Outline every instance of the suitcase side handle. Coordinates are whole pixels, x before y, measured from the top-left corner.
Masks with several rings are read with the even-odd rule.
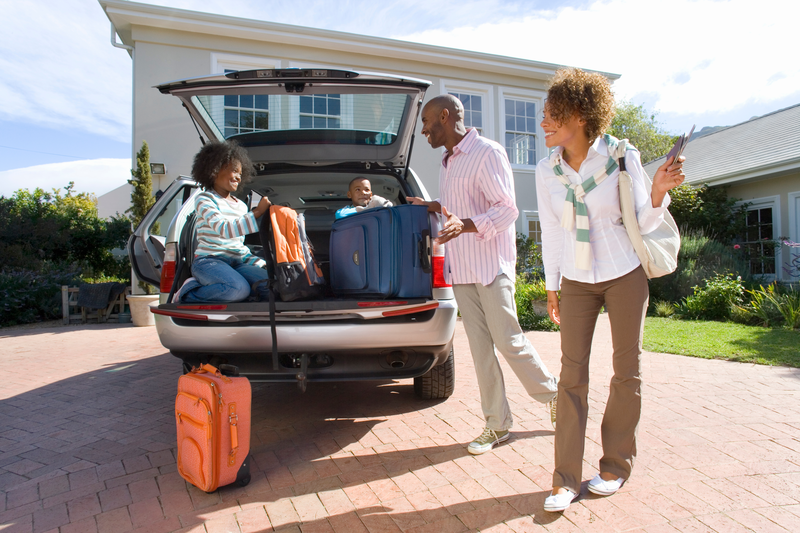
[[[423,272],[428,273],[432,272],[431,262],[432,248],[430,230],[424,228],[420,235],[420,239],[418,242],[418,251],[420,263],[422,267]]]

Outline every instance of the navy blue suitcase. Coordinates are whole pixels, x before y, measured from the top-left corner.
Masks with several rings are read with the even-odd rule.
[[[330,286],[336,296],[376,298],[431,298],[431,240],[429,215],[426,207],[405,204],[393,207],[371,209],[335,221],[331,229],[329,255],[330,265]]]

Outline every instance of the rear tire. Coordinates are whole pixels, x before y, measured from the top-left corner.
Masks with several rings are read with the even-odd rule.
[[[414,378],[414,390],[417,397],[424,400],[443,399],[450,397],[454,393],[455,377],[454,352],[452,346],[448,357],[443,364],[433,367],[424,375]]]

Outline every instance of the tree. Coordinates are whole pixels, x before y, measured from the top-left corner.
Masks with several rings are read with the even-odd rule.
[[[130,212],[134,228],[138,226],[146,214],[155,202],[155,199],[152,193],[152,177],[150,167],[150,160],[149,148],[147,142],[143,141],[142,146],[136,157],[136,170],[131,170],[132,178],[128,182],[133,186],[133,190],[131,194],[131,200],[132,206],[125,212]]]
[[[703,232],[706,236],[723,243],[730,243],[745,234],[746,226],[747,203],[737,205],[740,199],[728,197],[728,186],[709,187],[705,184],[695,186],[684,184],[669,192],[671,201],[669,209],[680,229],[690,229]]]
[[[641,105],[637,106],[629,101],[622,101],[617,104],[616,113],[608,133],[620,139],[626,138],[640,151],[642,164],[645,164],[667,154],[677,138],[677,136],[665,132],[656,121],[656,113],[650,113]]]

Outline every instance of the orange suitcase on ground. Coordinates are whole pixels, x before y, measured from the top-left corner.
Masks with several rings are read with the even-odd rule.
[[[218,487],[236,483],[243,486],[250,482],[250,460],[249,455],[251,404],[251,387],[248,379],[244,377],[230,377],[223,375],[216,367],[206,364],[179,378],[175,409],[178,447],[177,468],[182,477],[205,492],[214,492]]]

